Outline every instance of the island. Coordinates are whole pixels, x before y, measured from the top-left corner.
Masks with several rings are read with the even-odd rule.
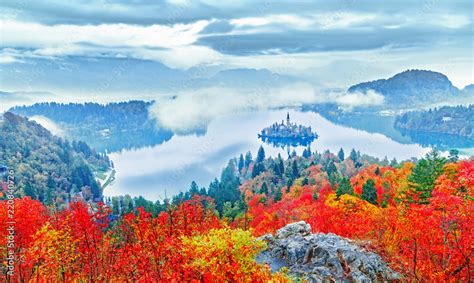
[[[277,122],[268,127],[264,128],[257,136],[263,141],[272,145],[275,147],[287,147],[289,151],[289,147],[308,146],[318,137],[317,133],[312,131],[311,127],[308,127],[294,123],[291,123],[289,113],[287,113],[286,124],[284,120],[280,123]]]
[[[302,125],[298,125],[295,123],[291,123],[289,113],[287,113],[286,124],[285,124],[283,119],[281,123],[276,122],[272,125],[268,127],[264,128],[258,136],[261,138],[285,138],[306,139],[314,139],[319,136],[314,132],[312,130],[310,126],[308,127]]]

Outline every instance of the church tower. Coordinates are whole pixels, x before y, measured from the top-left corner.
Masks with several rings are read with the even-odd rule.
[[[290,119],[289,112],[287,112],[287,116],[286,121],[287,119],[286,123],[287,121],[287,126],[290,126]]]

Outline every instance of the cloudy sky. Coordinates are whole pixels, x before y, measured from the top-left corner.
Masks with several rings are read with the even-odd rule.
[[[445,73],[457,87],[462,87],[473,82],[473,0],[378,1],[350,0],[318,1],[226,1],[210,0],[190,1],[186,0],[154,1],[137,0],[127,1],[108,0],[96,1],[81,0],[61,1],[42,0],[34,1],[2,0],[0,5],[2,15],[0,53],[0,86],[3,91],[21,91],[21,83],[12,84],[12,73],[28,75],[29,90],[52,91],[43,82],[58,73],[50,69],[41,69],[41,76],[33,77],[36,62],[72,62],[89,58],[108,58],[112,60],[127,58],[161,63],[170,68],[182,71],[198,68],[205,70],[222,70],[236,68],[266,69],[279,74],[295,76],[319,85],[334,87],[346,87],[353,83],[387,77],[407,69],[428,69]]]

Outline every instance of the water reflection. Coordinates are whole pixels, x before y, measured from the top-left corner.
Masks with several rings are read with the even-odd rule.
[[[260,136],[259,138],[265,143],[272,146],[276,148],[280,148],[287,151],[288,156],[289,156],[292,149],[295,149],[300,146],[307,147],[311,145],[316,138],[317,137],[298,137],[284,138],[266,137]]]
[[[333,152],[337,152],[341,147],[347,153],[353,148],[375,157],[404,160],[413,157],[421,157],[431,149],[415,144],[402,144],[382,135],[345,127],[331,122],[316,113],[306,112],[290,111],[290,115],[295,122],[309,126],[319,135],[318,139],[298,141],[273,140],[264,142],[256,136],[264,128],[287,114],[287,110],[280,111],[263,111],[247,113],[234,113],[214,119],[209,125],[206,133],[202,135],[173,136],[170,140],[156,146],[113,153],[110,156],[115,165],[117,171],[115,183],[104,191],[106,196],[129,194],[135,196],[142,195],[147,198],[154,200],[175,194],[188,188],[191,181],[195,180],[199,186],[208,186],[212,179],[219,176],[222,169],[230,159],[248,151],[255,157],[260,146],[264,148],[266,155],[275,157],[279,154],[285,156],[288,152],[288,145],[300,155],[307,146],[320,152],[328,149]]]

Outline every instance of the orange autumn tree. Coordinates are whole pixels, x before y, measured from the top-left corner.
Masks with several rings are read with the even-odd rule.
[[[221,229],[212,229],[206,234],[189,237],[183,237],[183,255],[187,262],[184,267],[194,274],[194,278],[207,282],[287,282],[286,276],[278,273],[272,276],[268,267],[256,264],[254,260],[256,256],[265,246],[264,242],[255,240],[249,231],[244,231],[240,229],[231,229],[226,227]]]
[[[310,182],[296,179],[291,187],[280,187],[281,199],[256,190],[262,186],[248,182],[241,187],[248,209],[242,216],[237,217],[231,228],[216,216],[212,198],[198,196],[177,205],[169,205],[167,210],[155,217],[141,208],[111,222],[110,209],[102,204],[92,206],[84,203],[70,203],[69,207],[61,211],[49,210],[37,201],[26,198],[15,200],[16,242],[15,253],[22,259],[15,262],[16,273],[14,279],[3,275],[3,280],[40,282],[109,281],[167,282],[198,281],[213,282],[229,278],[239,281],[285,281],[285,276],[271,275],[266,267],[255,264],[253,258],[263,246],[253,238],[276,230],[291,222],[305,220],[311,225],[314,232],[333,233],[357,240],[382,255],[388,263],[408,280],[445,281],[472,281],[474,217],[473,195],[474,187],[474,160],[466,160],[455,163],[447,163],[436,180],[429,198],[423,203],[409,201],[409,177],[415,164],[405,163],[399,168],[373,166],[364,169],[351,179],[356,186],[371,178],[381,189],[381,198],[388,196],[388,201],[374,206],[355,195],[342,194],[338,198],[334,191],[337,186],[330,187],[326,174],[317,166],[310,166],[304,175]],[[0,216],[2,251],[5,255],[7,212],[7,202],[0,200]],[[274,194],[277,187],[270,187]]]

